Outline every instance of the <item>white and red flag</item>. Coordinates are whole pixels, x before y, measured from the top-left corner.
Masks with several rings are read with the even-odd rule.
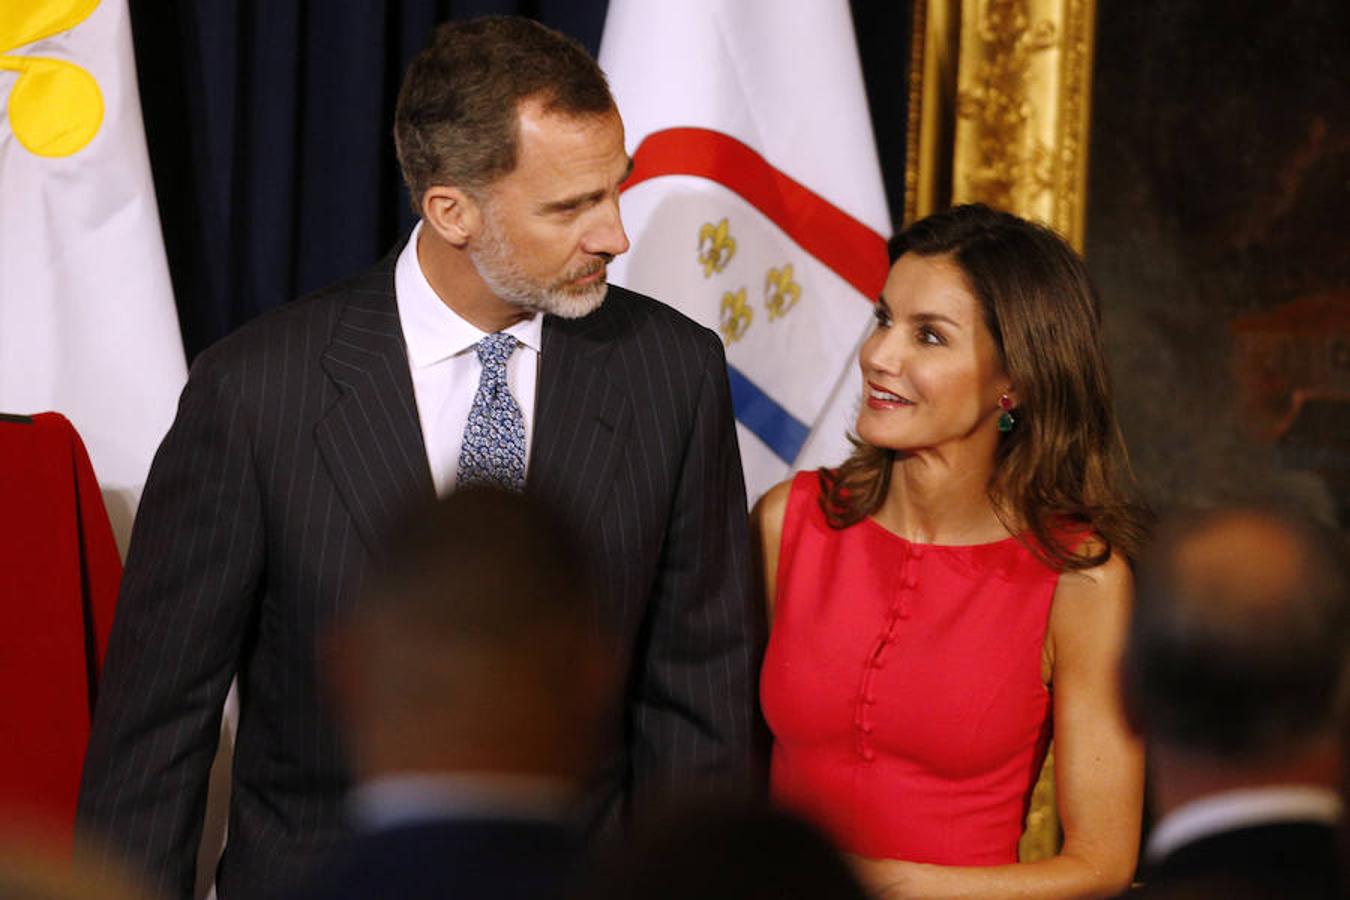
[[[842,462],[861,391],[855,356],[886,275],[889,217],[847,2],[784,3],[773,0],[610,0],[600,56],[624,121],[634,168],[620,203],[633,248],[610,266],[612,281],[664,300],[722,335],[726,348],[748,492],[752,501],[792,470]]]
[[[126,0],[42,0],[38,2],[0,2],[0,282],[0,411],[19,414],[53,410],[68,416],[84,439],[109,508],[110,517],[123,545],[154,452],[171,421],[186,374],[183,348],[169,279],[141,117]]]

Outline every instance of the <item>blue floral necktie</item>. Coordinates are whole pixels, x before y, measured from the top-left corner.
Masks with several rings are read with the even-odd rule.
[[[525,437],[523,415],[508,387],[506,364],[518,343],[514,336],[498,332],[485,337],[474,346],[482,367],[480,380],[466,424],[457,472],[457,486],[464,487],[473,484],[484,484],[519,492],[525,488]]]

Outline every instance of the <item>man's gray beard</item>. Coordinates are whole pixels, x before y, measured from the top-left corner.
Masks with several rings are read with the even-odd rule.
[[[516,262],[514,250],[495,226],[489,214],[475,247],[469,247],[469,256],[483,281],[496,296],[508,303],[523,309],[571,319],[583,317],[598,309],[604,300],[608,289],[604,279],[582,286],[572,286],[570,282],[590,272],[572,274],[552,286],[543,286],[528,276]]]

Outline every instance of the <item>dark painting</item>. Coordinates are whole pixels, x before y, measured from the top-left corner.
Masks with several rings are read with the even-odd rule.
[[[1137,472],[1150,501],[1159,508],[1246,500],[1290,504],[1350,527],[1350,136],[1349,5],[1340,0],[1294,0],[1284,3],[1151,0],[1098,3],[1097,53],[1093,100],[1086,256],[1102,296],[1120,415]]]

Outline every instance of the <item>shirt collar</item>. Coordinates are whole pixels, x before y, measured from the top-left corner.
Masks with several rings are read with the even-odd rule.
[[[463,318],[439,297],[426,278],[417,257],[417,247],[422,224],[419,220],[397,260],[394,275],[397,307],[411,367],[423,368],[465,352],[487,334]],[[543,315],[537,313],[528,319],[518,322],[504,330],[537,354],[542,348]]]
[[[1150,834],[1147,851],[1148,861],[1157,863],[1179,847],[1216,833],[1259,824],[1278,822],[1309,821],[1335,823],[1341,815],[1342,805],[1337,793],[1325,787],[1309,785],[1259,787],[1227,791],[1197,799],[1181,806],[1164,816]]]
[[[355,787],[348,796],[348,805],[352,818],[359,825],[372,831],[432,820],[455,818],[486,818],[531,821],[565,821],[578,795],[574,784],[563,779],[539,775],[509,775],[485,772],[403,772],[376,777]]]

